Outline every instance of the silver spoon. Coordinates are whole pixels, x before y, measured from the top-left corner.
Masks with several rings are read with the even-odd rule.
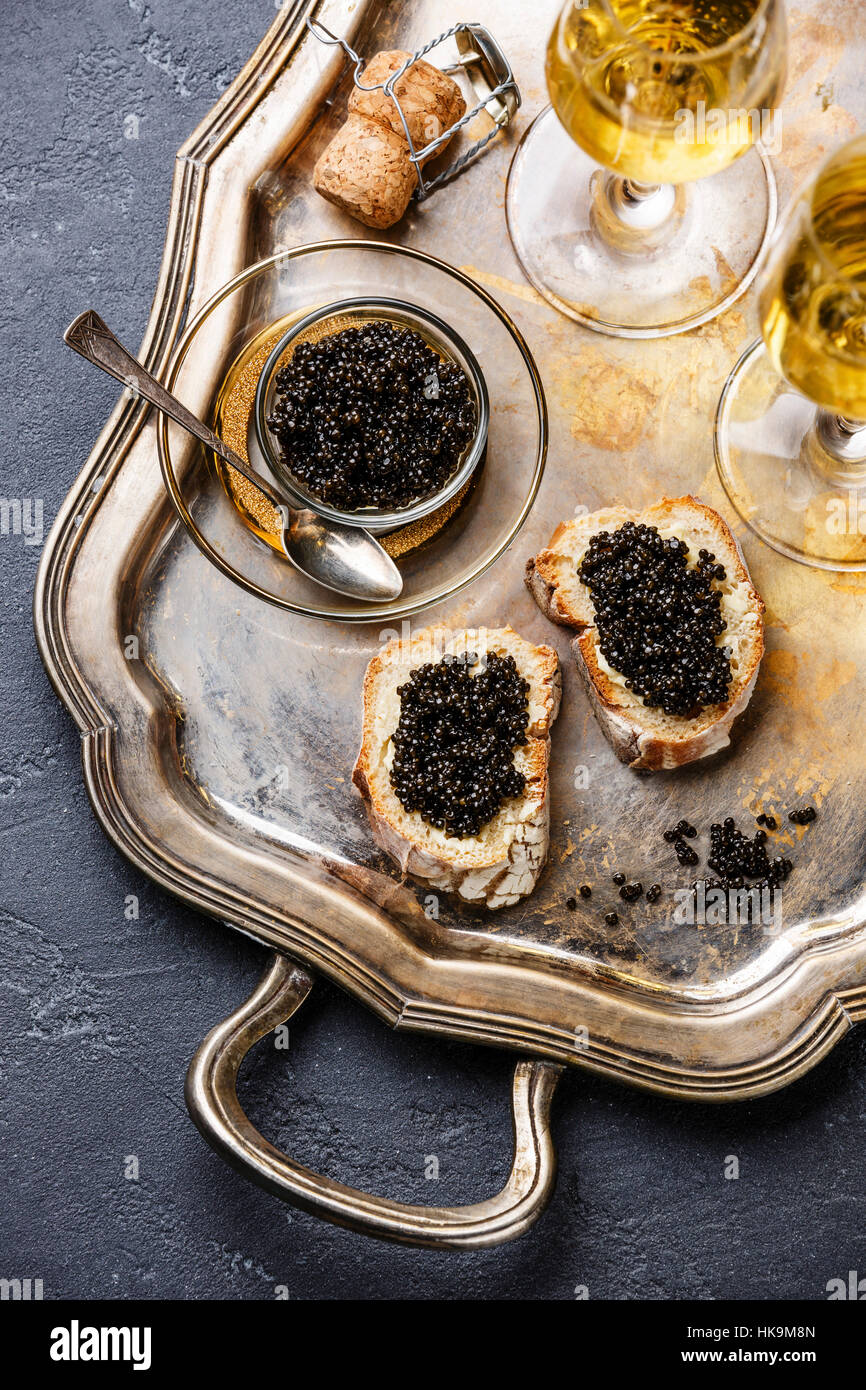
[[[328,589],[373,603],[398,598],[404,583],[397,567],[379,543],[364,529],[324,519],[312,510],[292,508],[207,426],[172,395],[120,344],[100,317],[92,309],[77,317],[64,334],[65,342],[88,361],[132,389],[205,444],[263,494],[282,518],[282,545],[287,559],[302,573]]]

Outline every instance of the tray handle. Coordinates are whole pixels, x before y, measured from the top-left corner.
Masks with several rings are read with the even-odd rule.
[[[484,1248],[513,1240],[528,1230],[547,1205],[555,1183],[555,1156],[549,1125],[550,1105],[563,1067],[547,1062],[521,1060],[515,1068],[512,1095],[514,1155],[510,1176],[501,1192],[486,1201],[463,1207],[426,1207],[394,1202],[348,1187],[299,1165],[263,1137],[247,1117],[237,1097],[236,1082],[244,1057],[255,1044],[295,1013],[312,988],[312,977],[283,955],[275,955],[254,991],[241,1007],[211,1031],[194,1055],[186,1078],[185,1097],[192,1119],[211,1146],[240,1173],[295,1206],[331,1222],[373,1236],[412,1245],[454,1249]]]

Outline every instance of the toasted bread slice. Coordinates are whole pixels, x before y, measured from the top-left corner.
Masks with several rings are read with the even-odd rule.
[[[552,621],[577,630],[573,650],[577,666],[604,731],[618,757],[635,769],[655,771],[677,767],[715,753],[729,744],[731,724],[745,710],[755,684],[763,651],[763,602],[753,586],[740,547],[720,514],[691,496],[663,500],[641,512],[613,506],[560,524],[548,547],[528,562],[527,585],[540,608]],[[628,520],[656,527],[663,536],[675,536],[685,541],[695,556],[700,548],[711,550],[725,567],[728,578],[719,584],[727,629],[719,641],[732,649],[731,665],[733,678],[727,702],[702,708],[696,717],[673,716],[645,706],[641,698],[625,687],[625,679],[608,665],[599,647],[590,590],[579,580],[578,567],[593,535],[603,531],[616,531]]]
[[[551,726],[559,711],[561,677],[557,652],[546,646],[536,647],[509,628],[456,631],[438,626],[420,630],[409,639],[393,641],[369,663],[364,684],[363,741],[352,779],[366,802],[373,834],[379,846],[397,862],[404,873],[425,881],[430,887],[494,909],[513,904],[532,891],[546,858],[549,839],[548,770]],[[506,800],[494,818],[474,837],[454,838],[428,824],[418,813],[406,813],[391,784],[390,773],[394,753],[392,739],[400,719],[399,689],[414,668],[468,652],[512,655],[523,678],[529,682],[528,744],[515,749],[515,765],[527,778],[523,795]]]

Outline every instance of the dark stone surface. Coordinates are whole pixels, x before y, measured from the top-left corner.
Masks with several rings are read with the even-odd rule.
[[[720,1109],[673,1104],[577,1075],[564,1082],[555,1117],[561,1169],[559,1190],[546,1217],[523,1241],[495,1252],[449,1256],[382,1246],[294,1212],[242,1181],[206,1148],[185,1113],[182,1091],[186,1063],[205,1032],[244,997],[265,963],[265,951],[175,903],[127,866],[101,835],[82,790],[76,731],[44,678],[30,630],[30,595],[40,548],[12,535],[1,539],[4,736],[0,772],[3,883],[0,1144],[3,1189],[0,1277],[43,1277],[46,1296],[272,1298],[279,1284],[293,1297],[570,1299],[585,1284],[592,1297],[823,1298],[828,1279],[866,1266],[863,1229],[863,1125],[866,1108],[866,1029],[851,1034],[806,1080],[762,1102]],[[4,495],[44,499],[46,527],[83,463],[116,395],[111,385],[88,372],[59,342],[65,322],[91,302],[135,344],[143,331],[156,278],[169,195],[172,154],[246,59],[273,13],[271,1],[83,0],[80,5],[10,0],[4,8],[2,127],[3,260],[7,286],[0,312],[7,362],[3,377]],[[253,1117],[296,1156],[335,1176],[396,1197],[441,1203],[477,1200],[499,1186],[507,1168],[510,1058],[492,1052],[393,1035],[356,1003],[322,984],[294,1032],[290,1054],[258,1051],[242,1086]],[[424,1157],[439,1156],[440,1181],[424,1181]],[[724,1160],[739,1156],[740,1180],[725,1181]],[[140,898],[139,921],[123,917],[128,894]],[[127,1155],[139,1157],[138,1182],[123,1176]],[[124,138],[124,120],[139,116],[139,139]]]

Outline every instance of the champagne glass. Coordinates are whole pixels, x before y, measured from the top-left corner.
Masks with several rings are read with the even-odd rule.
[[[747,524],[773,548],[796,560],[829,570],[866,570],[866,135],[860,135],[832,154],[787,212],[761,277],[759,301],[763,338],[745,352],[726,383],[717,414],[715,442],[717,465],[730,499]]]
[[[509,177],[507,208],[510,237],[527,278],[550,303],[588,328],[621,337],[652,338],[678,333],[708,321],[735,301],[751,283],[776,220],[776,186],[768,154],[782,136],[777,104],[786,76],[786,22],[782,0],[570,0],[557,19],[548,47],[547,80],[552,103],[533,123],[517,151]]]

